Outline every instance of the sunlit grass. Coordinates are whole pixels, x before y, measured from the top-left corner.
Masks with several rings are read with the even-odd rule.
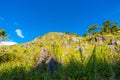
[[[24,44],[12,46],[8,46],[0,47],[1,53],[0,52],[0,56],[6,55],[5,56],[0,58],[1,59],[0,64],[0,80],[119,80],[120,78],[120,54],[114,51],[110,50],[107,44],[107,43],[100,45],[96,45],[100,43],[94,43],[96,42],[91,43],[84,38],[79,37],[82,39],[81,43],[77,42],[71,41],[71,36],[69,35],[64,35],[60,36],[59,34],[54,35],[54,33],[51,33],[44,37],[37,40],[38,41],[32,41],[28,43],[30,44]],[[48,70],[43,69],[45,68],[40,68],[39,70],[35,71],[34,68],[35,65],[39,59],[40,54],[40,50],[43,48],[47,48],[56,58],[58,62],[61,62],[61,65],[59,65],[57,70],[51,75]],[[81,46],[86,47],[85,50],[85,52],[80,52],[78,49],[77,51],[74,49],[78,46]],[[51,34],[55,40],[52,40],[53,42],[50,41],[51,39]],[[61,41],[61,37],[64,37],[65,40]],[[68,44],[72,46],[66,47],[66,44]],[[7,51],[3,52],[2,51],[6,50]],[[44,39],[48,38],[47,39],[47,40]],[[84,43],[87,42],[87,44]]]

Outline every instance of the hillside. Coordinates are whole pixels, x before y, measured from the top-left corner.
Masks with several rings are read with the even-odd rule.
[[[3,80],[119,80],[120,78],[120,35],[106,34],[108,35],[97,35],[99,34],[93,35],[88,35],[84,37],[81,37],[75,34],[63,33],[51,32],[49,33],[48,33],[43,36],[35,38],[34,40],[26,43],[12,45],[10,46],[1,46],[0,49],[0,79]],[[57,67],[54,71],[50,69],[48,65],[55,64],[53,63],[49,63],[41,67],[39,67],[39,65],[37,70],[36,67],[41,59],[40,60],[42,52],[43,51],[47,52],[51,55],[54,56],[55,61],[59,64],[55,65],[52,67]]]

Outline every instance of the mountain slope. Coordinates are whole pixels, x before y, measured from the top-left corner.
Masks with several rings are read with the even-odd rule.
[[[51,32],[44,35],[45,36],[35,38],[34,40],[27,43],[13,45],[11,46],[4,46],[0,47],[0,78],[2,79],[13,80],[17,79],[18,80],[44,80],[49,80],[51,77],[52,79],[53,80],[94,80],[103,80],[108,79],[115,80],[120,79],[119,77],[120,59],[120,35],[114,35],[110,34],[104,35],[88,35],[84,37],[81,37],[75,34],[63,33]],[[53,73],[52,78],[50,74],[49,76],[49,71],[42,69],[41,69],[36,72],[35,73],[34,68],[39,60],[40,56],[40,52],[44,49],[46,49],[55,57],[56,61],[60,63],[62,65],[59,65],[57,70]]]

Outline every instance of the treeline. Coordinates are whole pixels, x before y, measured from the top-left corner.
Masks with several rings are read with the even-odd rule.
[[[113,34],[119,34],[120,32],[120,27],[119,27],[117,22],[115,21],[113,21],[107,20],[103,22],[102,26],[99,27],[98,24],[94,24],[89,27],[88,30],[89,34],[110,34],[108,33]],[[101,28],[100,29],[100,30],[97,29]],[[86,34],[85,33],[85,35],[86,35]]]

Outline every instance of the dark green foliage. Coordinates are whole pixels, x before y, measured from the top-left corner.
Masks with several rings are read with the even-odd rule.
[[[16,59],[16,55],[11,53],[0,53],[0,63],[4,63],[10,61],[14,61]]]
[[[15,67],[13,68],[8,69],[10,70],[5,70],[1,73],[0,74],[1,75],[0,78],[2,80],[25,80],[25,75],[27,78],[27,74],[26,73],[28,72],[25,71],[25,67]]]
[[[85,33],[87,34],[82,35],[85,37],[89,36],[89,34]]]
[[[108,20],[107,19],[104,23],[103,21],[103,24],[101,28],[101,32],[110,33],[110,30],[112,22]]]
[[[0,41],[1,41],[5,40],[8,36],[6,33],[3,29],[0,29]]]
[[[111,33],[116,34],[114,33],[118,33],[116,32],[120,29],[116,26],[113,26],[111,29]]]
[[[113,23],[109,20],[105,20],[107,21],[103,22],[103,26],[109,26]]]
[[[65,32],[65,34],[71,34],[69,32]]]
[[[119,28],[117,22],[115,21],[106,20],[106,22],[105,20],[100,28],[100,30],[101,31],[97,32],[94,31],[98,29],[98,25],[96,24],[92,25],[88,28],[88,32],[94,34],[92,35],[100,34],[101,32],[102,35],[111,33],[112,34],[117,34],[119,30]],[[85,36],[85,35],[84,34],[84,36]]]
[[[92,33],[93,32],[98,28],[98,25],[96,24],[92,25],[91,25],[88,30],[88,32]]]
[[[103,24],[101,28],[101,33],[112,33],[117,32],[118,28],[117,26],[118,26],[116,22],[115,21],[105,20],[107,21],[103,22]]]

